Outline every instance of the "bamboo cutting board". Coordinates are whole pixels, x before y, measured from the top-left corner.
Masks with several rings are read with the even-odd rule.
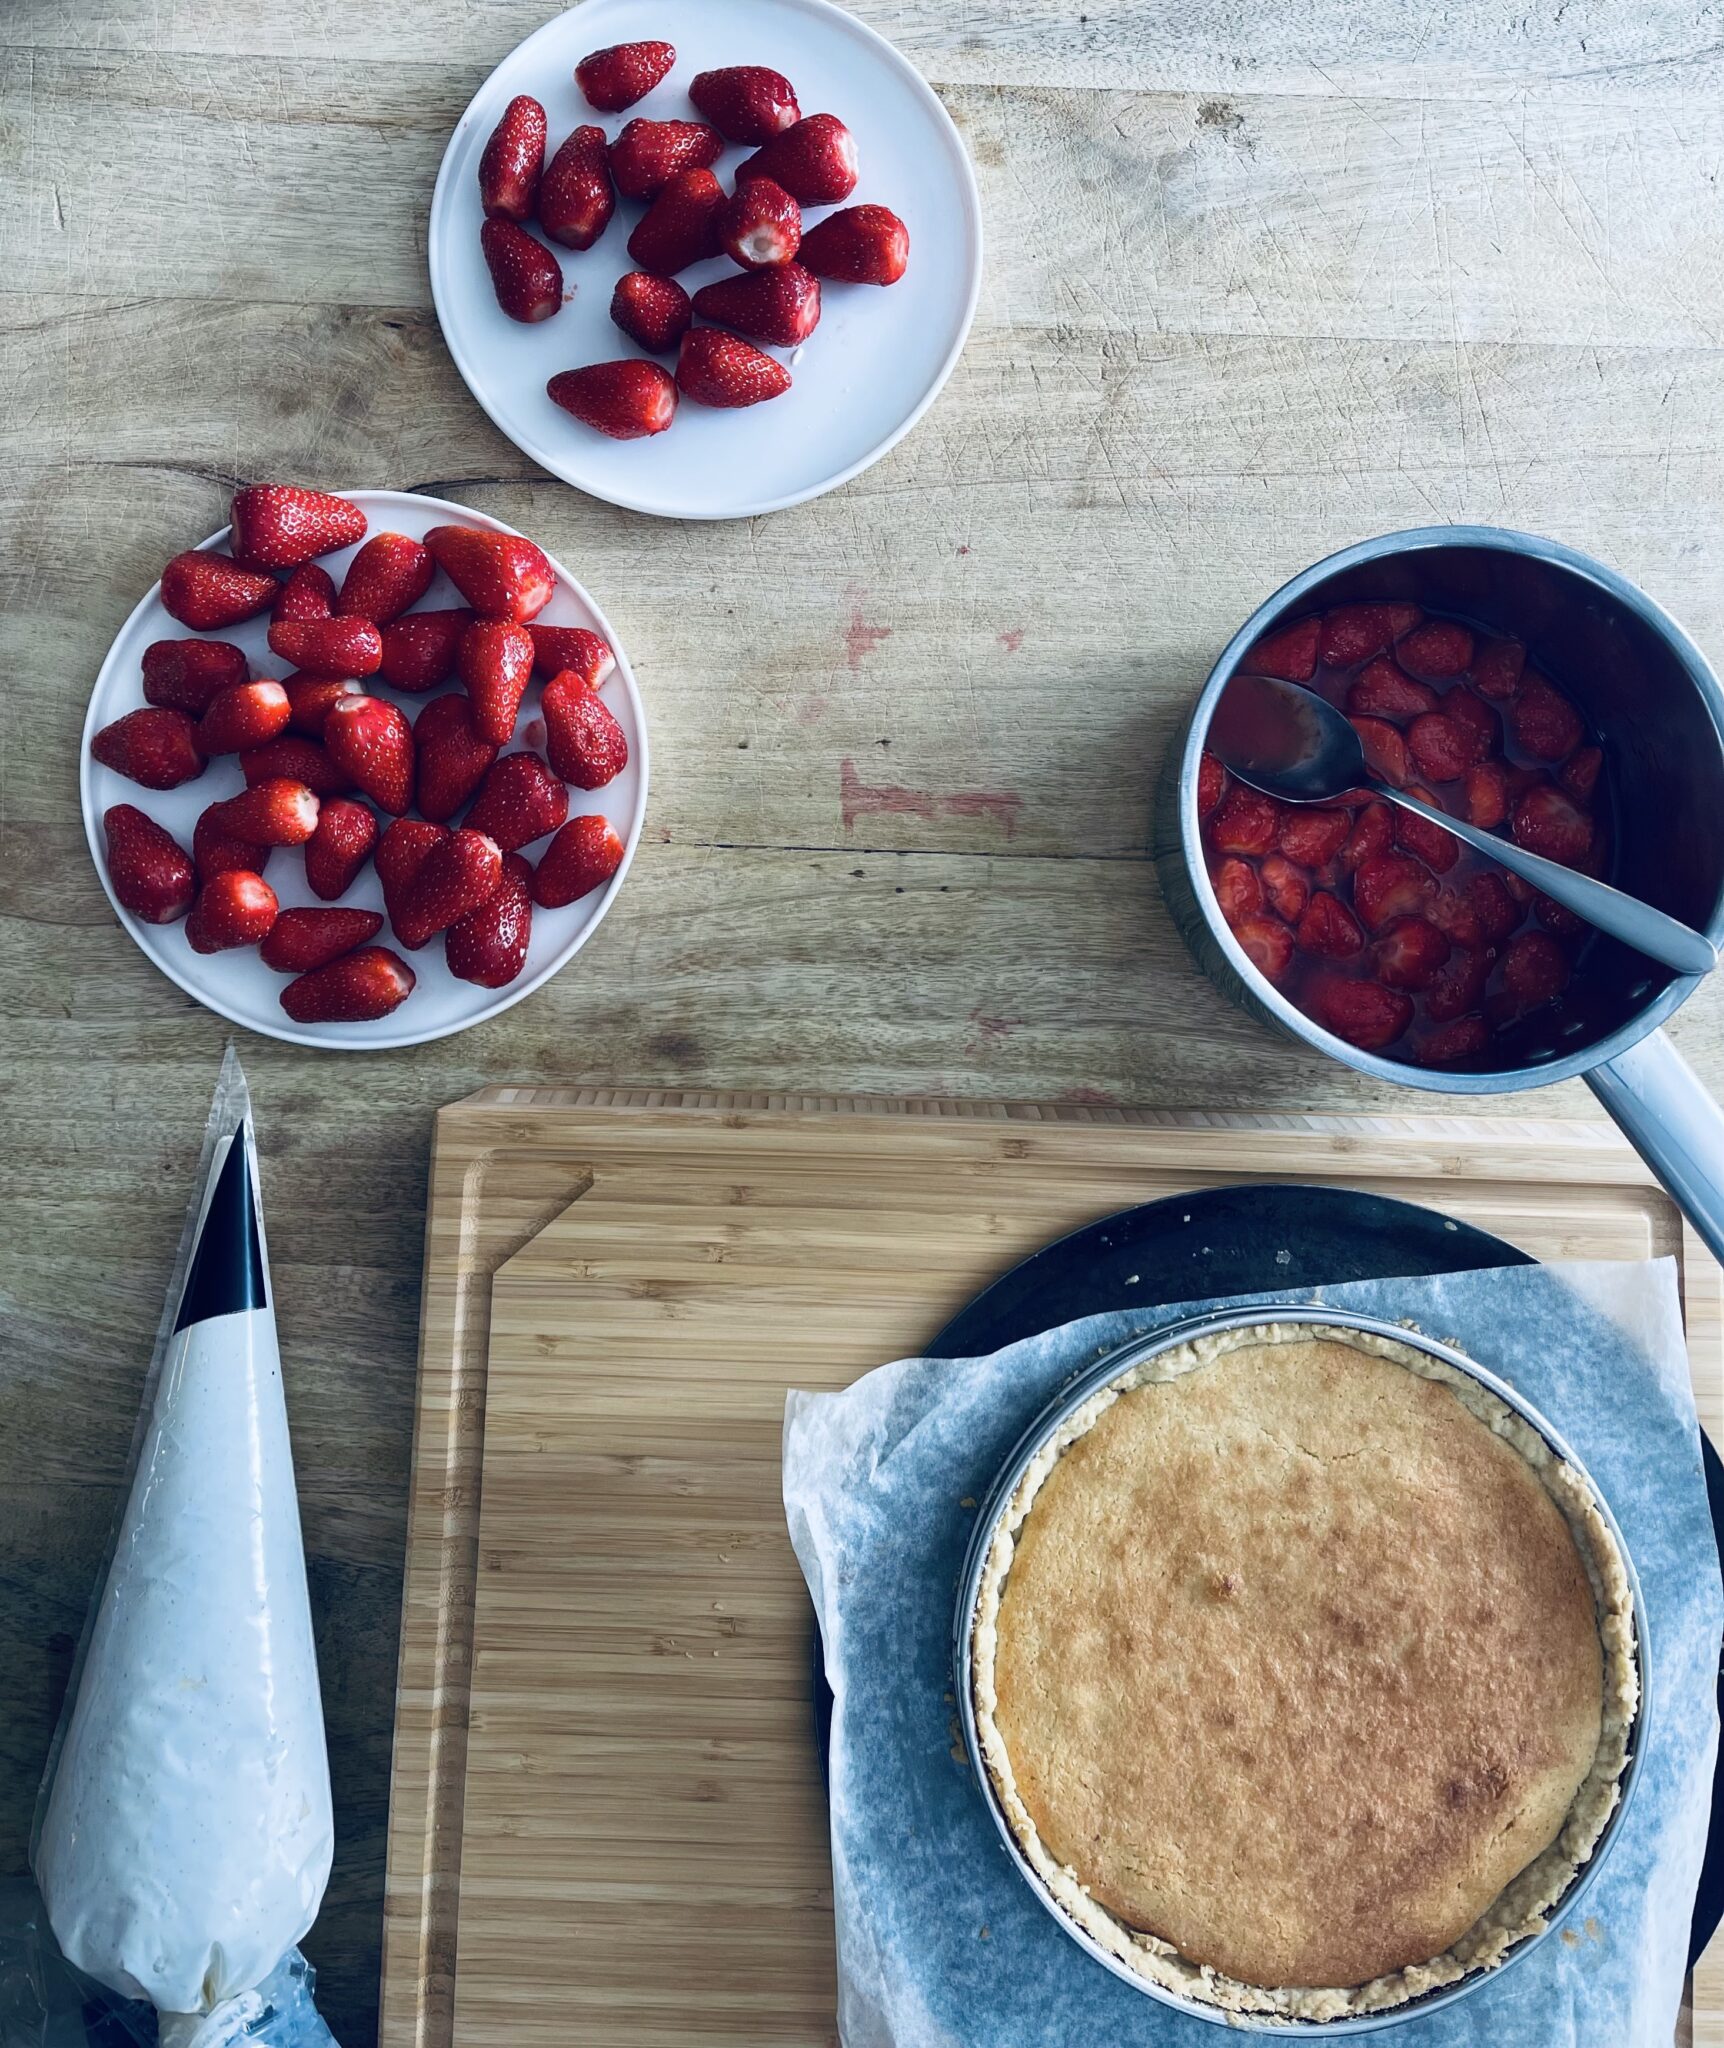
[[[811,1619],[779,1504],[779,1434],[786,1387],[836,1388],[886,1359],[919,1351],[986,1282],[1050,1238],[1124,1206],[1221,1182],[1323,1180],[1430,1203],[1546,1257],[1677,1257],[1698,1396],[1709,1429],[1724,1423],[1720,1273],[1634,1155],[1607,1126],[1467,1118],[1180,1118],[1015,1106],[492,1089],[441,1113],[433,1160],[386,1903],[382,2048],[744,2048],[835,2043],[830,1887],[824,1805],[810,1722]],[[1715,1943],[1685,2010],[1682,2040],[1724,2048],[1724,1962]]]

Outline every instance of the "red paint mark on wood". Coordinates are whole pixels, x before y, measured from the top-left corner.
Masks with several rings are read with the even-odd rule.
[[[861,602],[852,605],[850,622],[844,636],[849,669],[855,670],[860,668],[864,660],[879,644],[892,635],[893,628],[866,623]]]
[[[1107,1091],[1089,1086],[1076,1086],[1060,1092],[1056,1100],[1061,1104],[1072,1106],[1105,1107],[1118,1107],[1118,1098]]]
[[[804,698],[798,703],[795,714],[798,723],[805,726],[817,723],[826,713],[830,707],[830,698],[823,695],[815,695]]]
[[[869,815],[903,815],[919,817],[929,822],[961,818],[990,818],[999,824],[1008,838],[1014,836],[1023,799],[1017,793],[1008,791],[927,792],[891,785],[867,785],[859,777],[854,760],[846,757],[841,764],[841,813],[845,831],[852,831],[858,818]]]
[[[997,636],[999,644],[1009,653],[1015,653],[1021,650],[1025,636],[1025,629],[1020,627],[1003,631]]]
[[[960,556],[968,556],[971,552],[970,546],[966,544],[958,546],[957,553]]]

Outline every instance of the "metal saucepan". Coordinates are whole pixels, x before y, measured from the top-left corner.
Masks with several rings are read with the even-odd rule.
[[[1164,897],[1197,961],[1218,985],[1256,1015],[1361,1072],[1428,1091],[1486,1096],[1582,1076],[1716,1254],[1724,1259],[1724,1113],[1659,1028],[1699,984],[1597,932],[1588,938],[1565,996],[1520,1020],[1466,1068],[1433,1070],[1353,1047],[1305,1015],[1257,971],[1226,925],[1208,878],[1199,831],[1198,774],[1207,729],[1220,696],[1248,650],[1279,624],[1345,601],[1409,600],[1523,640],[1529,659],[1575,701],[1605,749],[1617,886],[1724,943],[1724,688],[1693,642],[1658,605],[1620,574],[1560,543],[1492,527],[1451,526],[1411,530],[1360,543],[1315,565],[1285,585],[1248,619],[1220,655],[1164,768],[1155,826],[1155,854]]]

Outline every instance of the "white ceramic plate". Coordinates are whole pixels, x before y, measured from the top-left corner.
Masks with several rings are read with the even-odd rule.
[[[267,615],[208,635],[193,636],[161,606],[159,583],[138,604],[110,649],[92,691],[81,748],[80,793],[86,836],[114,912],[145,955],[187,993],[230,1021],[277,1040],[341,1050],[371,1051],[404,1047],[451,1035],[499,1014],[538,989],[574,955],[605,915],[626,879],[643,823],[648,781],[648,751],[643,706],[625,653],[597,604],[554,557],[559,588],[538,623],[588,627],[608,640],[617,664],[602,693],[629,739],[630,763],[624,773],[598,792],[571,791],[571,815],[602,811],[626,845],[623,864],[606,889],[559,910],[535,909],[527,965],[516,982],[496,992],[456,979],[447,969],[440,937],[407,958],[418,980],[412,995],[389,1017],[371,1024],[296,1025],[280,1006],[280,995],[289,978],[266,968],[253,948],[199,956],[186,941],[184,921],[163,927],[142,922],[118,904],[107,878],[102,814],[114,804],[130,803],[161,823],[189,851],[195,820],[209,804],[245,786],[236,755],[215,758],[200,778],[167,793],[147,790],[92,761],[88,743],[97,730],[144,704],[140,658],[157,639],[199,637],[233,642],[246,650],[254,674],[280,678],[290,667],[267,650]],[[405,493],[360,490],[341,493],[366,512],[370,534],[396,530],[418,540],[433,526],[452,523],[511,533],[498,521],[451,502]],[[306,884],[299,850],[277,849],[265,874],[284,908],[318,903]],[[340,904],[381,912],[383,892],[369,864]],[[416,610],[445,608],[465,602],[440,572]],[[420,707],[454,686],[417,695],[376,689],[415,718]],[[520,746],[537,712],[539,685],[533,684],[523,705],[515,745]],[[357,547],[319,558],[339,585]],[[523,850],[536,865],[549,841],[543,839]],[[199,546],[225,544],[225,526]],[[387,924],[375,944],[394,945]]]
[[[888,452],[928,409],[955,365],[971,324],[981,279],[981,213],[972,169],[956,130],[934,92],[893,45],[828,0],[584,0],[521,43],[482,86],[452,135],[433,194],[428,238],[431,285],[446,344],[471,391],[506,437],[553,474],[597,497],[659,517],[740,518],[785,508],[844,483]],[[549,321],[524,326],[501,313],[481,253],[477,167],[486,141],[511,98],[527,92],[547,108],[550,155],[577,125],[599,124],[612,139],[632,117],[699,119],[686,94],[700,70],[748,62],[768,64],[789,76],[804,114],[835,112],[853,132],[860,157],[860,181],[846,204],[881,203],[899,214],[910,230],[910,266],[895,287],[824,284],[822,318],[810,339],[791,355],[792,391],[740,413],[681,403],[671,429],[646,441],[614,442],[560,411],[545,394],[554,372],[643,353],[608,318],[614,282],[633,267],[624,246],[645,204],[623,199],[599,244],[585,253],[552,247],[574,296]],[[601,46],[647,38],[674,42],[678,62],[662,85],[621,115],[596,113],[573,81],[575,63]],[[686,290],[739,271],[721,257],[681,273]],[[750,149],[733,144],[714,168],[725,187]],[[806,209],[809,224],[833,209]]]

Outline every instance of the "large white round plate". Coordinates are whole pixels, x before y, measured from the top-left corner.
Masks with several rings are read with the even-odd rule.
[[[496,992],[457,979],[447,971],[441,938],[407,956],[418,982],[411,996],[389,1017],[371,1024],[296,1025],[279,1004],[288,979],[267,968],[253,948],[199,956],[187,942],[183,921],[164,927],[141,922],[117,902],[107,876],[102,815],[112,805],[130,803],[162,824],[189,851],[195,820],[207,806],[245,786],[236,755],[217,757],[197,780],[165,793],[146,790],[92,760],[88,743],[99,729],[142,705],[141,656],[158,639],[197,637],[233,642],[246,651],[254,675],[280,677],[289,667],[267,650],[267,615],[215,633],[193,636],[162,609],[159,583],[140,602],[115,640],[97,677],[84,726],[80,771],[81,809],[90,849],[116,915],[142,951],[187,993],[225,1018],[258,1033],[294,1043],[340,1050],[372,1051],[410,1046],[447,1036],[498,1015],[538,989],[572,957],[602,920],[626,878],[642,828],[648,784],[647,736],[641,699],[625,653],[598,607],[577,580],[553,557],[559,588],[538,623],[589,627],[609,641],[617,661],[603,694],[629,739],[630,763],[624,773],[598,792],[571,791],[571,814],[602,812],[626,844],[623,865],[605,889],[560,910],[535,909],[527,965],[516,982]],[[369,535],[392,530],[418,540],[435,525],[452,523],[512,533],[497,520],[448,501],[406,493],[360,490],[341,493],[366,512]],[[283,907],[317,904],[306,883],[299,850],[277,849],[265,872]],[[381,885],[370,864],[340,902],[343,906],[382,911]],[[440,572],[416,611],[465,602]],[[453,687],[412,695],[366,684],[416,718],[418,708]],[[523,706],[515,744],[520,746],[538,712],[536,682]],[[357,547],[319,558],[339,584]],[[549,841],[538,841],[523,851],[536,864]],[[224,545],[230,529],[223,528],[199,546]],[[374,943],[395,946],[387,924]]]
[[[431,287],[446,343],[471,391],[506,437],[549,471],[589,494],[652,515],[697,519],[745,517],[789,507],[844,483],[887,453],[931,405],[959,357],[973,317],[982,274],[980,206],[971,165],[955,128],[933,90],[890,43],[829,0],[587,0],[534,32],[491,74],[462,117],[447,148],[433,195],[428,238]],[[910,267],[895,287],[824,284],[822,319],[806,344],[787,355],[795,383],[784,396],[738,413],[683,402],[669,431],[645,441],[614,442],[556,408],[544,389],[554,372],[643,353],[608,318],[614,282],[633,267],[624,246],[645,204],[621,199],[607,233],[586,253],[553,247],[572,297],[551,319],[528,327],[501,313],[481,253],[477,167],[486,141],[511,98],[526,92],[546,106],[550,154],[577,125],[598,124],[613,139],[629,118],[697,118],[686,89],[700,70],[749,62],[768,64],[790,77],[804,114],[835,112],[855,134],[861,177],[847,204],[881,203],[900,215],[910,231]],[[572,78],[575,64],[597,48],[645,37],[674,42],[678,59],[670,76],[646,98],[618,116],[593,111]],[[723,257],[692,266],[679,279],[689,291],[738,269]],[[714,170],[725,184],[751,149],[732,145]],[[808,224],[831,209],[807,209]]]

